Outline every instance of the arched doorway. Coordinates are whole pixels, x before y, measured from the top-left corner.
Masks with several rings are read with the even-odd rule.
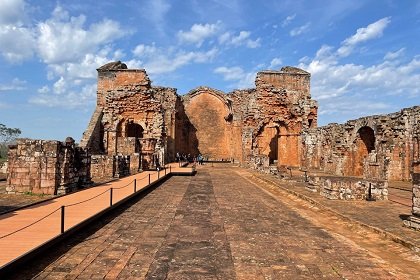
[[[134,121],[129,121],[126,125],[125,129],[126,137],[130,137],[143,138],[143,132],[144,130],[141,125],[138,124],[133,122]]]
[[[262,127],[259,133],[256,138],[259,150],[259,153],[263,155],[267,155],[269,158],[269,164],[273,164],[278,162],[279,149],[278,144],[279,140],[278,135],[279,135],[279,131],[278,127],[274,126],[267,125]]]
[[[375,150],[375,137],[374,130],[368,126],[364,126],[359,129],[355,141],[355,153],[354,176],[362,176],[363,174],[364,161],[368,154]]]

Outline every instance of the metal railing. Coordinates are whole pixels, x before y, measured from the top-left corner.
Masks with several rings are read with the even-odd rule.
[[[41,218],[21,228],[7,234],[0,236],[0,239],[3,239],[26,229],[44,220],[52,215],[57,212],[61,210],[60,221],[60,231],[62,235],[65,231],[65,209],[71,207],[86,203],[95,199],[109,192],[109,206],[102,209],[99,212],[103,211],[114,205],[113,196],[114,190],[120,190],[125,188],[133,184],[133,193],[129,194],[121,199],[124,199],[141,190],[137,190],[137,179],[134,180],[127,184],[123,186],[115,188],[112,187],[94,196],[89,198],[72,204],[64,205],[58,208]],[[164,171],[164,176],[168,175],[166,165],[163,171],[159,170],[154,173],[150,173],[143,177],[138,179],[141,180],[148,178],[148,182],[145,188],[150,186],[152,182],[151,181],[151,177],[157,173],[157,182],[161,177],[160,173]],[[172,171],[171,166],[169,166],[169,175]],[[83,220],[79,221],[83,223]]]

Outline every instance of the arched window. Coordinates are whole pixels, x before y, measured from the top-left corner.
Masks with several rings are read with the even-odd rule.
[[[143,138],[143,132],[144,130],[141,125],[137,124],[132,121],[131,121],[127,123],[125,128],[126,136],[126,137],[130,137]]]

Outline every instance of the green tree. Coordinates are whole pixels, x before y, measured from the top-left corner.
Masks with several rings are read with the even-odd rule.
[[[10,128],[6,127],[6,125],[0,123],[0,158],[5,158],[7,154],[8,150],[8,145],[13,143],[16,139],[21,133],[21,130],[18,128]]]

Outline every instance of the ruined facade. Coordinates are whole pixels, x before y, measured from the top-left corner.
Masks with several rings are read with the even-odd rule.
[[[98,69],[97,107],[80,144],[92,151],[92,177],[103,176],[115,176],[115,161],[129,157],[129,170],[133,172],[153,168],[174,160],[176,153],[194,156],[201,154],[208,160],[221,160],[234,161],[264,170],[269,170],[270,166],[299,166],[299,135],[302,130],[316,126],[317,118],[317,102],[310,98],[310,74],[300,69],[292,67],[285,67],[279,71],[262,71],[256,75],[256,89],[236,90],[227,94],[208,87],[199,87],[180,97],[174,88],[153,86],[145,71],[141,69],[128,69],[122,62],[112,62]]]
[[[349,121],[344,124],[330,124],[326,126],[306,130],[302,132],[300,144],[301,156],[300,160],[302,168],[321,171],[340,176],[348,176],[387,181],[412,181],[413,163],[418,157],[418,140],[417,132],[420,121],[420,106],[410,108],[407,108],[393,114],[371,116]]]
[[[6,191],[9,193],[26,193],[57,195],[68,193],[87,186],[91,185],[90,170],[90,155],[83,149],[75,146],[75,141],[69,136],[65,142],[45,140],[17,139],[17,144],[11,146],[8,155],[8,173],[6,185]]]

